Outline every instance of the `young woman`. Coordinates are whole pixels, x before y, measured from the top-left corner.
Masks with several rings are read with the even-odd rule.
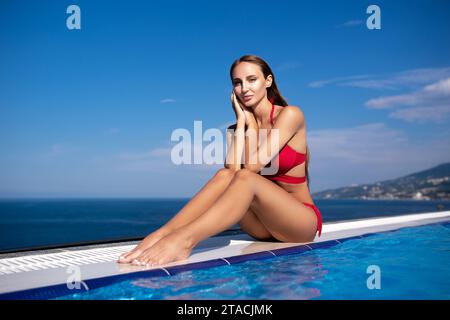
[[[118,262],[149,266],[159,265],[188,258],[193,248],[201,241],[219,233],[238,223],[243,230],[256,239],[289,242],[312,242],[317,232],[321,233],[322,221],[320,212],[313,203],[309,190],[308,162],[309,154],[306,142],[306,126],[303,112],[296,106],[289,106],[279,92],[272,70],[264,60],[254,55],[244,55],[231,65],[230,73],[233,89],[231,96],[232,104],[236,117],[236,123],[227,130],[228,151],[224,168],[220,169],[190,201],[165,225],[149,235],[131,251],[121,256]],[[250,136],[246,137],[245,131],[268,129],[267,139],[262,139],[252,146]],[[270,158],[278,165],[278,171],[271,175],[262,175],[261,170],[270,165]],[[271,136],[276,131],[278,149],[272,151]],[[258,157],[253,157],[259,152],[270,157],[263,164]]]

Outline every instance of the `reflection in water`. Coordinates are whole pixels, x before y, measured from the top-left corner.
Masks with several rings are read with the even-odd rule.
[[[137,290],[142,294],[151,299],[202,299],[206,296],[210,299],[277,299],[273,297],[282,297],[282,299],[312,299],[320,296],[320,290],[314,287],[308,286],[309,282],[322,280],[328,272],[323,269],[319,256],[312,254],[303,254],[260,260],[254,260],[234,265],[185,272],[171,277],[159,277],[133,280],[130,284],[149,290]]]

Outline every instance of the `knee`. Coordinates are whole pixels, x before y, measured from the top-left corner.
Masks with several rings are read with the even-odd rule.
[[[237,172],[231,169],[226,168],[222,168],[218,170],[215,175],[215,178],[219,179],[223,179],[230,180],[234,177],[235,173]]]
[[[247,180],[251,178],[255,173],[249,170],[244,168],[236,172],[234,178],[240,180]]]

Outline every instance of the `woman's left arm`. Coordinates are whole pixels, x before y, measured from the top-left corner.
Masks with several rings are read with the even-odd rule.
[[[246,160],[244,166],[244,168],[257,173],[263,169],[279,152],[285,145],[304,124],[304,114],[297,106],[285,106],[278,116],[275,124],[268,134],[266,139],[261,139],[260,145],[256,141],[256,148],[254,143],[251,148],[247,148],[247,142],[246,145]],[[254,127],[253,128],[256,133],[256,138],[253,133],[250,133],[252,139],[256,139],[258,142],[259,130]],[[255,124],[249,124],[248,129]]]

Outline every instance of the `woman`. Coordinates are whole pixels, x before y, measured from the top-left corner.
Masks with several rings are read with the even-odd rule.
[[[225,163],[225,168],[220,169],[192,199],[165,225],[149,235],[130,252],[121,256],[118,262],[149,266],[159,265],[188,258],[193,248],[201,241],[219,233],[238,223],[243,230],[256,239],[289,242],[312,242],[318,230],[320,236],[322,223],[320,212],[314,205],[309,190],[308,181],[308,149],[306,143],[306,127],[303,113],[297,106],[289,106],[279,92],[272,71],[265,61],[255,55],[245,55],[234,62],[229,71],[233,86],[231,97],[237,123],[227,129],[227,136],[228,152]],[[244,132],[257,131],[261,129],[268,129],[267,138],[257,142],[251,150],[251,139],[244,136]],[[278,166],[277,175],[262,175],[261,170],[269,165],[272,156]],[[250,161],[257,152],[270,157],[263,163],[256,156],[256,161]],[[279,149],[267,142],[276,137]],[[244,154],[244,163],[240,163]]]

